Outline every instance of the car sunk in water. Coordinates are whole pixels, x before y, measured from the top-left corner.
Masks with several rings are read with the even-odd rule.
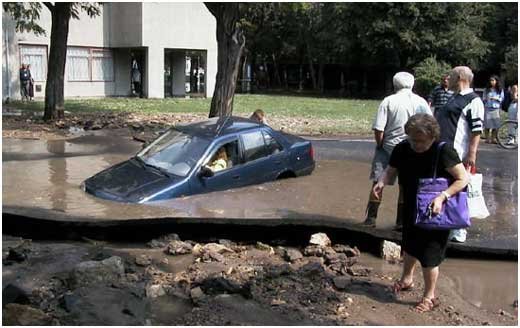
[[[120,202],[143,203],[202,193],[228,189],[266,182],[282,178],[309,175],[313,170],[315,165],[313,148],[311,142],[300,137],[273,130],[269,126],[244,118],[229,116],[188,124],[178,125],[168,130],[141,150],[136,156],[102,171],[84,181],[82,188],[87,192],[98,197]]]

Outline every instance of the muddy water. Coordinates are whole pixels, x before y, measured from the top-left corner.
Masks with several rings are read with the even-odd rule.
[[[501,309],[513,313],[513,302],[518,299],[518,267],[516,262],[493,261],[460,259],[447,259],[442,264],[440,268],[440,279],[448,278],[452,283],[455,290],[466,300],[477,307],[492,311],[497,311]],[[361,258],[360,262],[371,267],[375,270],[398,278],[402,269],[402,265],[391,264],[369,254],[364,253]],[[415,273],[415,280],[422,283],[422,272],[418,268]],[[443,290],[437,290],[442,299]]]
[[[369,165],[366,161],[352,160],[320,160],[311,176],[268,183],[234,190],[187,197],[148,205],[121,204],[102,200],[84,193],[79,187],[81,182],[99,171],[126,159],[139,150],[140,145],[126,136],[115,136],[90,135],[68,140],[46,141],[3,139],[3,163],[2,168],[3,204],[9,206],[21,206],[56,210],[73,215],[115,219],[173,216],[247,218],[306,217],[312,218],[317,215],[346,220],[362,221],[369,188],[368,175]],[[447,260],[442,269],[452,278],[458,291],[477,306],[489,308],[499,307],[506,308],[515,298],[517,287],[517,263],[456,260]],[[475,221],[470,231],[470,236],[487,235],[495,245],[507,245],[517,242],[517,177],[497,176],[486,176],[483,187],[492,216],[482,221]],[[397,187],[387,187],[377,223],[379,228],[389,228],[394,224]],[[371,265],[384,265],[380,261]]]
[[[92,136],[86,136],[66,141],[62,140],[49,141],[5,139],[3,143],[3,205],[10,205],[50,209],[74,215],[85,215],[97,218],[112,218],[170,216],[253,218],[294,217],[304,214],[312,215],[317,214],[341,219],[352,218],[360,220],[363,216],[365,203],[369,190],[366,177],[369,168],[368,164],[351,161],[321,161],[311,176],[295,179],[291,179],[227,191],[193,196],[155,203],[150,206],[122,204],[102,200],[84,193],[78,188],[81,182],[99,171],[126,159],[138,150],[140,145],[124,137],[111,138]],[[387,196],[388,200],[381,208],[383,218],[394,216],[395,192],[389,191]],[[391,226],[392,222],[381,220],[381,227]]]

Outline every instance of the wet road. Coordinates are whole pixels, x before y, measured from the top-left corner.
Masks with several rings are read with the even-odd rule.
[[[371,140],[357,139],[331,140],[313,139],[316,152],[317,166],[312,175],[221,192],[192,196],[154,203],[150,206],[116,203],[96,198],[81,191],[78,187],[83,180],[108,167],[126,159],[139,150],[140,145],[125,134],[107,136],[99,133],[73,139],[52,141],[3,139],[3,206],[21,206],[54,210],[68,214],[95,218],[112,219],[143,218],[169,216],[192,217],[260,218],[325,217],[345,221],[362,222],[370,185],[368,177],[374,144]],[[517,191],[518,187],[517,168],[517,152],[501,149],[484,143],[480,148],[478,162],[480,171],[484,173],[483,191],[491,214],[486,220],[473,220],[467,244],[503,248],[517,249]],[[378,221],[378,229],[389,229],[394,225],[397,187],[386,187]]]
[[[153,204],[149,206],[117,203],[101,200],[85,193],[79,189],[80,182],[99,171],[126,159],[140,149],[140,145],[125,134],[116,135],[94,134],[64,141],[60,140],[52,141],[4,139],[2,152],[3,156],[3,206],[16,206],[54,210],[73,216],[85,216],[102,219],[150,218],[168,216],[254,218],[305,217],[311,219],[323,217],[362,222],[370,184],[368,177],[373,148],[371,140],[312,140],[316,151],[317,167],[311,176],[279,181],[222,192],[192,196]],[[517,192],[518,188],[517,167],[517,152],[504,150],[488,145],[481,145],[478,161],[480,171],[484,173],[484,194],[492,216],[487,219],[476,221],[470,229],[467,245],[492,245],[500,247],[517,249]],[[517,262],[486,262],[449,259],[443,269],[455,282],[455,288],[475,305],[490,308],[510,304],[517,291]],[[397,187],[387,187],[378,222],[378,229],[390,229],[394,224]],[[481,272],[478,279],[465,279],[465,273],[459,269]],[[373,265],[385,265],[375,259]]]

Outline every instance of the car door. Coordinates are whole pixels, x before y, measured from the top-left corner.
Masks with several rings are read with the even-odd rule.
[[[241,181],[243,185],[255,184],[274,180],[285,167],[285,162],[283,150],[280,144],[268,133],[262,130],[241,133],[240,138],[243,154],[244,163],[242,164],[241,175]],[[267,140],[268,145],[265,144]]]
[[[238,137],[234,137],[223,142],[216,144],[211,150],[207,159],[202,165],[203,166],[210,163],[209,162],[219,150],[220,148],[225,147],[228,155],[228,166],[224,169],[220,171],[214,172],[212,176],[201,176],[199,167],[199,174],[196,174],[192,182],[192,189],[194,193],[199,193],[230,189],[238,187],[242,185],[242,177],[240,171],[240,163],[241,161]]]

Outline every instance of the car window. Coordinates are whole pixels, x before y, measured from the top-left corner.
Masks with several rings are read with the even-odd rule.
[[[212,153],[208,161],[204,164],[213,171],[215,172],[229,169],[239,164],[239,153],[238,140],[234,140],[218,147]]]
[[[268,133],[264,131],[262,132],[264,136],[265,142],[267,149],[267,153],[270,155],[275,154],[281,151],[282,149],[281,145],[277,142],[277,140]]]
[[[246,162],[255,160],[259,158],[264,157],[268,155],[267,149],[265,145],[263,134],[259,131],[247,133],[242,134],[242,139],[244,147],[245,157]]]
[[[174,129],[170,129],[137,154],[137,156],[147,164],[153,166],[163,169],[172,174],[183,177],[187,175],[200,158],[209,145],[209,141],[201,138],[184,133]]]

